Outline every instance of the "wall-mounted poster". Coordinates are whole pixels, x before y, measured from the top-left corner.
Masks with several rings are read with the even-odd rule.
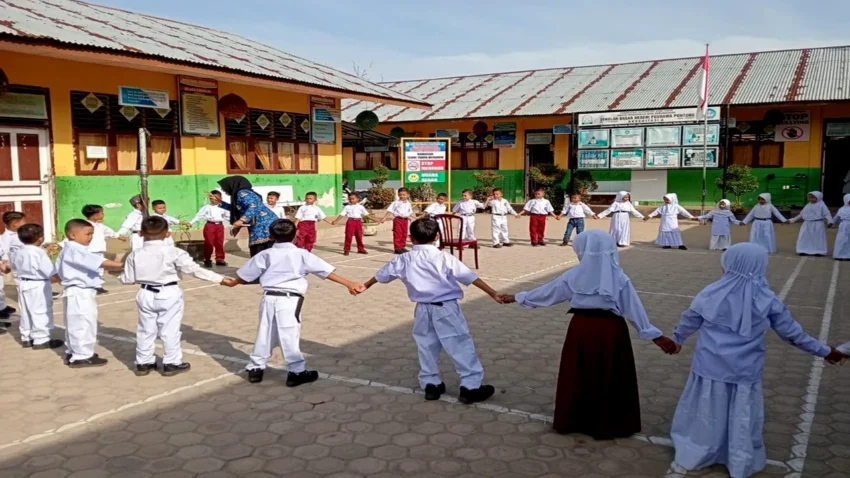
[[[610,144],[609,139],[610,129],[591,129],[589,130],[580,130],[578,134],[578,148],[608,148]]]
[[[634,148],[643,146],[643,128],[617,128],[611,130],[611,147],[616,148]]]
[[[681,127],[677,126],[672,126],[668,127],[646,127],[646,147],[672,146],[679,146],[681,143]]]
[[[609,165],[609,150],[584,150],[582,151],[578,151],[578,169],[608,169]]]
[[[648,148],[646,151],[646,168],[676,168],[680,167],[681,153],[681,148]]]
[[[494,123],[493,131],[494,139],[493,143],[495,148],[516,148],[516,122],[510,122],[508,123]]]
[[[627,149],[625,150],[615,150],[611,151],[610,165],[612,169],[643,169],[644,150],[640,149]]]
[[[714,168],[718,167],[718,148],[707,148],[707,160],[705,160],[705,155],[702,148],[684,148],[683,151],[682,167],[703,167],[703,163],[705,162],[705,167],[710,168]]]
[[[784,118],[781,124],[777,126],[774,135],[774,141],[779,142],[790,142],[809,141],[811,120],[809,111],[783,111]]]
[[[216,137],[220,136],[218,101],[218,85],[216,80],[178,76],[178,94],[180,102],[180,122],[181,134],[185,136],[209,136]]]
[[[688,125],[683,127],[682,145],[687,146],[704,145],[705,127],[702,123],[698,125]],[[706,144],[711,145],[719,145],[720,124],[709,124]]]

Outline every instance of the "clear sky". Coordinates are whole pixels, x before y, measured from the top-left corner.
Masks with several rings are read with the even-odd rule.
[[[528,69],[610,63],[701,55],[707,42],[711,44],[711,54],[850,44],[850,1],[846,0],[641,0],[513,0],[93,0],[98,3],[226,30],[346,71],[352,71],[354,63],[367,70],[370,81],[414,79]]]

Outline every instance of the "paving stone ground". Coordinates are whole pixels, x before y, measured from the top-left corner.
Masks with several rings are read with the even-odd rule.
[[[255,287],[227,289],[191,278],[183,281],[186,303],[182,342],[192,372],[174,377],[134,377],[135,290],[108,277],[109,295],[100,297],[99,354],[111,361],[105,368],[72,370],[63,365],[59,352],[22,349],[15,330],[0,338],[0,398],[0,477],[345,477],[367,476],[632,477],[684,476],[670,465],[674,454],[668,439],[671,419],[689,370],[693,341],[677,356],[665,356],[651,343],[632,338],[641,389],[642,434],[630,439],[601,442],[579,435],[562,436],[549,431],[559,356],[568,323],[567,306],[535,310],[498,305],[475,289],[469,289],[462,304],[489,382],[498,388],[496,396],[484,406],[470,407],[455,403],[458,382],[447,356],[441,366],[449,392],[442,402],[427,402],[416,392],[418,364],[410,329],[413,309],[400,283],[378,286],[354,299],[340,286],[312,278],[304,310],[302,348],[308,356],[308,366],[325,374],[320,381],[294,389],[286,388],[279,350],[263,384],[249,385],[240,371],[252,347],[260,290]],[[764,476],[847,477],[850,464],[850,369],[827,366],[780,341],[770,332],[764,380],[766,415],[765,438],[771,463]],[[683,225],[689,251],[659,250],[652,244],[658,224],[633,222],[634,246],[620,251],[622,265],[636,286],[653,322],[668,334],[694,295],[720,275],[719,253],[708,251],[709,227]],[[800,258],[792,253],[798,227],[777,225],[781,252],[770,259],[769,280],[806,329],[832,343],[850,340],[849,265],[824,258]],[[513,293],[546,283],[577,263],[573,249],[557,247],[565,222],[549,222],[547,248],[528,247],[525,219],[510,221],[517,248],[496,250],[489,247],[489,221],[482,215],[477,232],[482,241],[480,275],[498,289]],[[390,232],[366,239],[371,255],[341,256],[341,239],[321,241],[315,252],[338,267],[338,273],[363,282],[392,257]],[[726,476],[724,467],[714,467],[687,476]],[[57,301],[55,337],[64,336],[61,306]],[[245,263],[245,257],[230,255],[232,267]],[[746,228],[737,228],[734,240],[746,240]],[[607,228],[607,221],[589,221],[590,228]],[[14,304],[14,287],[5,290]],[[471,251],[464,260],[472,265]]]

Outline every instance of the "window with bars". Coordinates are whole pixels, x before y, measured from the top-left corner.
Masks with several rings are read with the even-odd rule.
[[[75,167],[79,175],[107,175],[136,174],[140,168],[138,136],[139,128],[146,128],[151,135],[147,148],[147,160],[151,174],[179,174],[181,170],[177,101],[170,102],[170,109],[166,111],[147,108],[137,108],[118,105],[118,95],[113,95],[79,91],[71,91],[71,109],[76,155]]]
[[[371,170],[380,165],[384,166],[391,170],[398,170],[399,168],[397,151],[377,152],[358,152],[360,151],[354,153],[354,170]]]
[[[238,120],[225,119],[228,165],[228,172],[277,173],[316,173],[318,169],[318,158],[316,145],[310,143],[309,133],[310,123],[308,114],[302,114],[256,109],[250,109],[246,115]]]
[[[730,130],[731,140],[731,163],[753,167],[782,167],[784,156],[784,143],[774,141],[774,132],[773,127],[760,121],[739,122],[738,127],[745,125],[745,132],[735,128]]]

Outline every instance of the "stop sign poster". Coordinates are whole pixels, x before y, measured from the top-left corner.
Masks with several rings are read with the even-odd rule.
[[[405,182],[409,183],[446,182],[446,176],[449,142],[445,140],[404,140],[403,144],[405,175]]]
[[[784,117],[783,122],[775,127],[774,141],[779,142],[801,142],[810,140],[810,111],[783,111]]]

